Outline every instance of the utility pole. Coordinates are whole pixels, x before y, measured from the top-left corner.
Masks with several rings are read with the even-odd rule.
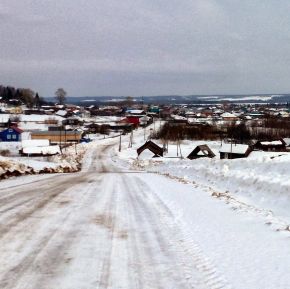
[[[129,143],[128,148],[132,148],[133,140],[133,130],[131,130],[131,133]]]
[[[75,153],[77,156],[77,147],[76,134],[76,129],[74,130],[75,142]]]
[[[183,158],[181,148],[180,141],[179,143],[179,149],[181,160]]]
[[[60,134],[59,137],[59,142],[61,154],[62,154],[62,140],[61,142],[62,136],[62,132],[61,134],[62,130],[62,125],[59,129]]]
[[[177,156],[179,156],[178,150],[179,138],[177,138],[177,144],[176,142],[177,148]]]
[[[146,139],[146,126],[144,124],[144,142]]]
[[[66,125],[64,126],[65,140],[65,153],[66,151],[67,144],[66,131]]]
[[[122,137],[122,132],[120,131],[119,145],[119,152],[121,152],[121,144],[122,140],[121,135]]]

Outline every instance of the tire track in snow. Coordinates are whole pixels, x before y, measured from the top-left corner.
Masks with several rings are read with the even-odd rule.
[[[125,190],[127,197],[128,206],[130,209],[131,216],[132,216],[130,225],[132,230],[134,227],[134,231],[131,231],[131,234],[128,239],[132,241],[129,246],[132,247],[133,251],[131,254],[131,259],[137,267],[137,280],[134,281],[140,286],[136,288],[162,288],[160,283],[159,276],[155,270],[152,270],[157,261],[155,260],[153,252],[150,246],[154,241],[153,235],[150,231],[152,230],[151,226],[148,222],[140,208],[140,205],[136,197],[137,191],[134,191],[134,187],[130,181],[130,177],[125,175],[122,179]],[[150,234],[151,239],[147,236]]]
[[[195,284],[189,282],[185,275],[184,269],[177,266],[180,262],[178,255],[176,253],[175,245],[171,243],[172,236],[171,233],[167,226],[160,225],[160,219],[158,215],[146,196],[144,196],[142,187],[136,182],[136,178],[127,178],[124,181],[124,185],[128,187],[130,201],[129,202],[134,211],[135,221],[136,225],[142,227],[141,231],[137,231],[137,240],[136,244],[138,244],[137,250],[139,251],[142,260],[141,264],[141,273],[144,277],[142,283],[146,283],[144,288],[202,288],[200,287],[196,287]]]
[[[137,181],[139,189],[144,198],[149,198],[151,205],[155,207],[155,212],[157,212],[162,225],[167,226],[172,232],[171,236],[169,240],[172,240],[171,245],[178,250],[178,254],[185,272],[189,281],[191,279],[192,284],[192,288],[210,288],[214,289],[223,288],[231,288],[230,284],[220,275],[210,261],[204,254],[196,243],[194,242],[193,237],[185,225],[180,223],[174,216],[170,210],[165,204],[140,177],[134,177],[138,179]],[[195,271],[197,271],[200,276],[200,281],[197,283],[192,279],[198,277]]]
[[[73,241],[78,235],[78,228],[73,226],[68,226],[70,219],[74,217],[74,212],[82,207],[86,197],[86,193],[92,188],[89,185],[81,201],[76,203],[71,207],[57,216],[58,220],[54,222],[61,225],[51,227],[53,228],[47,232],[33,245],[32,250],[28,250],[27,254],[18,260],[18,264],[9,269],[5,274],[1,274],[0,284],[0,288],[6,289],[19,288],[19,289],[26,288],[43,288],[44,283],[41,276],[51,274],[51,271],[55,270],[65,262],[65,251],[68,250]],[[39,287],[34,284],[35,283],[43,284]],[[25,246],[32,247],[29,243]],[[66,230],[62,230],[65,226]]]
[[[94,217],[94,221],[98,226],[102,228],[104,232],[102,241],[100,246],[103,250],[100,259],[99,271],[98,284],[99,284],[98,288],[109,288],[110,276],[111,260],[112,248],[112,244],[114,236],[115,226],[115,219],[114,212],[116,204],[115,198],[116,198],[112,182],[110,182],[110,178],[103,178],[103,195],[106,199],[104,205],[100,208],[98,208],[97,212],[97,216]],[[108,182],[104,183],[105,179]]]
[[[78,178],[74,178],[69,185],[65,183],[61,185],[56,185],[52,186],[49,190],[45,190],[39,197],[37,192],[32,192],[36,197],[32,202],[31,206],[25,206],[21,211],[16,213],[12,212],[12,216],[8,215],[3,218],[1,218],[0,223],[0,240],[10,231],[15,227],[21,223],[25,221],[38,211],[41,211],[61,194],[71,186],[80,184],[79,183],[87,181],[87,176],[82,176]]]

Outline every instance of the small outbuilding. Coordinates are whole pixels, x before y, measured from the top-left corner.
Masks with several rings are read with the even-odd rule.
[[[215,155],[209,147],[205,144],[204,145],[200,145],[196,146],[196,148],[186,157],[191,160],[199,158],[204,157],[212,158],[216,156]]]
[[[149,140],[143,145],[137,149],[137,152],[138,156],[145,150],[147,149],[151,151],[154,155],[153,157],[158,157],[163,156],[163,148],[162,148],[153,142]]]
[[[220,159],[227,159],[246,158],[251,153],[252,149],[249,145],[241,144],[223,144],[220,149],[219,151],[220,155]]]
[[[255,145],[254,146],[255,149],[266,151],[271,151],[282,152],[286,151],[287,144],[282,138],[278,140],[268,141],[257,141]]]

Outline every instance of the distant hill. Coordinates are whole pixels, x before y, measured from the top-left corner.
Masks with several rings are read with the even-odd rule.
[[[132,98],[136,103],[153,104],[210,104],[230,102],[235,103],[285,103],[290,102],[290,94],[251,94],[249,95],[189,95],[185,96],[179,95],[149,96],[143,96]],[[85,97],[67,97],[66,102],[74,104],[86,105],[88,106],[94,104],[110,104],[119,103],[126,100],[126,96],[92,96],[88,97],[84,96]],[[46,100],[54,102],[55,98],[53,97],[47,97]]]

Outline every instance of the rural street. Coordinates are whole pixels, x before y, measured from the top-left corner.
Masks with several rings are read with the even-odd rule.
[[[223,288],[230,288],[199,248],[181,229],[178,219],[155,192],[163,189],[162,184],[166,181],[165,177],[142,172],[128,171],[116,166],[109,156],[113,145],[97,145],[90,153],[90,161],[82,172],[74,174],[66,174],[47,176],[36,178],[24,177],[21,185],[16,185],[10,180],[10,185],[0,189],[0,289],[70,289],[123,288],[129,289],[146,288],[150,289]],[[186,186],[178,183],[179,187]]]

